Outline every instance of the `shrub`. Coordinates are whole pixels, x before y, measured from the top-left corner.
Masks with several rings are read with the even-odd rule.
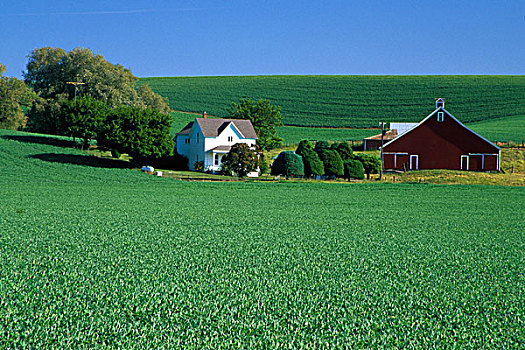
[[[381,168],[381,160],[376,156],[369,154],[355,154],[354,157],[355,159],[360,161],[363,165],[364,171],[367,175],[367,179],[371,178],[370,177],[370,174],[376,174],[380,172]]]
[[[261,175],[266,173],[270,170],[268,164],[265,159],[264,155],[261,153],[259,156],[259,174]]]
[[[231,176],[235,174],[240,177],[244,177],[249,173],[256,170],[258,166],[258,161],[257,157],[256,152],[247,145],[243,143],[239,143],[232,146],[231,150],[222,158],[221,173]]]
[[[335,176],[343,176],[344,174],[343,162],[339,154],[335,150],[329,149],[321,149],[318,154],[324,166],[324,171],[325,175],[330,176],[334,175]]]
[[[315,152],[319,153],[320,150],[325,149],[329,149],[330,147],[329,143],[326,141],[320,140],[322,141],[317,141],[315,145]]]
[[[322,162],[318,155],[314,150],[313,145],[307,140],[302,140],[299,144],[297,149],[295,153],[299,155],[303,158],[304,168],[304,172],[306,176],[317,175],[324,175],[324,167]]]
[[[301,156],[292,151],[282,151],[275,160],[272,165],[271,174],[274,175],[295,176],[304,176],[304,166],[303,161]]]
[[[332,144],[331,148],[338,152],[338,153],[341,157],[343,161],[343,162],[348,160],[353,159],[353,150],[352,150],[347,142],[338,142],[340,143],[336,143]]]
[[[199,172],[203,172],[204,168],[204,162],[202,161],[197,161],[194,163],[194,167],[195,171]]]
[[[344,174],[345,178],[349,180],[352,179],[364,179],[364,170],[363,165],[360,161],[351,159],[344,162]]]

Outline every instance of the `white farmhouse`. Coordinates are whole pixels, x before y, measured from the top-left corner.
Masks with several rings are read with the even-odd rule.
[[[233,145],[239,143],[244,143],[251,147],[255,146],[257,136],[250,120],[232,119],[209,119],[205,117],[203,118],[197,118],[192,122],[188,123],[181,131],[176,134],[176,149],[179,154],[186,156],[189,160],[188,165],[191,170],[196,170],[194,166],[196,161],[202,161],[204,164],[204,170],[214,172],[219,171],[221,166],[223,156],[228,153]],[[257,171],[247,175],[250,176],[257,176]]]

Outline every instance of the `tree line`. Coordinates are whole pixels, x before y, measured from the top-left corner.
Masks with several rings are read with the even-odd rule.
[[[168,101],[151,90],[146,84],[137,85],[138,79],[126,67],[106,61],[104,57],[86,48],[76,48],[68,52],[60,48],[45,47],[35,49],[29,54],[26,69],[23,73],[24,81],[1,76],[6,68],[0,64],[0,128],[15,129],[49,134],[70,136],[82,140],[82,147],[87,146],[91,140],[97,140],[98,145],[112,150],[113,154],[127,153],[136,160],[158,159],[172,154],[174,146],[170,134],[172,122]]]

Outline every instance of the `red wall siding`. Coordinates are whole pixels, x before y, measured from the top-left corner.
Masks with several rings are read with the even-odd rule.
[[[419,169],[460,169],[460,159],[461,155],[467,155],[470,153],[498,153],[499,151],[496,146],[484,140],[464,127],[455,120],[446,112],[444,112],[444,122],[437,122],[437,110],[425,121],[417,127],[403,135],[388,145],[384,147],[384,152],[406,152],[411,155],[419,155]],[[479,158],[479,165],[475,156],[471,156],[469,170],[481,170],[481,155]],[[490,161],[484,168],[484,170],[497,170],[497,162]],[[401,169],[398,161],[395,168]],[[489,164],[494,168],[488,168]]]

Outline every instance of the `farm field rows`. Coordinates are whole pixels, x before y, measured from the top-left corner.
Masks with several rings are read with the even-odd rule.
[[[467,126],[484,137],[492,141],[511,141],[519,143],[525,140],[525,115],[509,117],[470,123]]]
[[[462,122],[480,121],[503,117],[525,116],[525,76],[245,76],[243,77],[197,77],[141,78],[139,83],[147,83],[156,92],[170,99],[172,109],[202,113],[205,109],[209,114],[223,117],[227,116],[226,110],[232,101],[237,101],[243,97],[255,99],[266,98],[281,106],[285,124],[299,126],[369,128],[377,126],[379,121],[389,121],[417,122],[421,120],[433,110],[434,97],[446,97],[448,110]]]
[[[425,348],[468,347],[519,348],[525,341],[525,270],[525,237],[523,233],[525,189],[520,187],[452,186],[405,184],[195,183],[183,182],[149,176],[112,162],[99,161],[77,150],[62,147],[64,141],[49,137],[0,130],[0,348],[20,347],[49,348],[109,347],[116,348],[284,348],[346,346],[353,348]]]
[[[327,140],[334,141],[357,140],[361,140],[365,137],[371,136],[379,133],[379,129],[345,129],[301,127],[289,126],[281,126],[277,131],[279,136],[283,138],[285,144],[298,144],[302,139],[315,140]],[[196,117],[200,117],[200,115],[191,114],[180,112],[172,112],[172,116],[174,121],[172,129],[172,135],[174,135],[182,129],[188,122],[193,121]]]

